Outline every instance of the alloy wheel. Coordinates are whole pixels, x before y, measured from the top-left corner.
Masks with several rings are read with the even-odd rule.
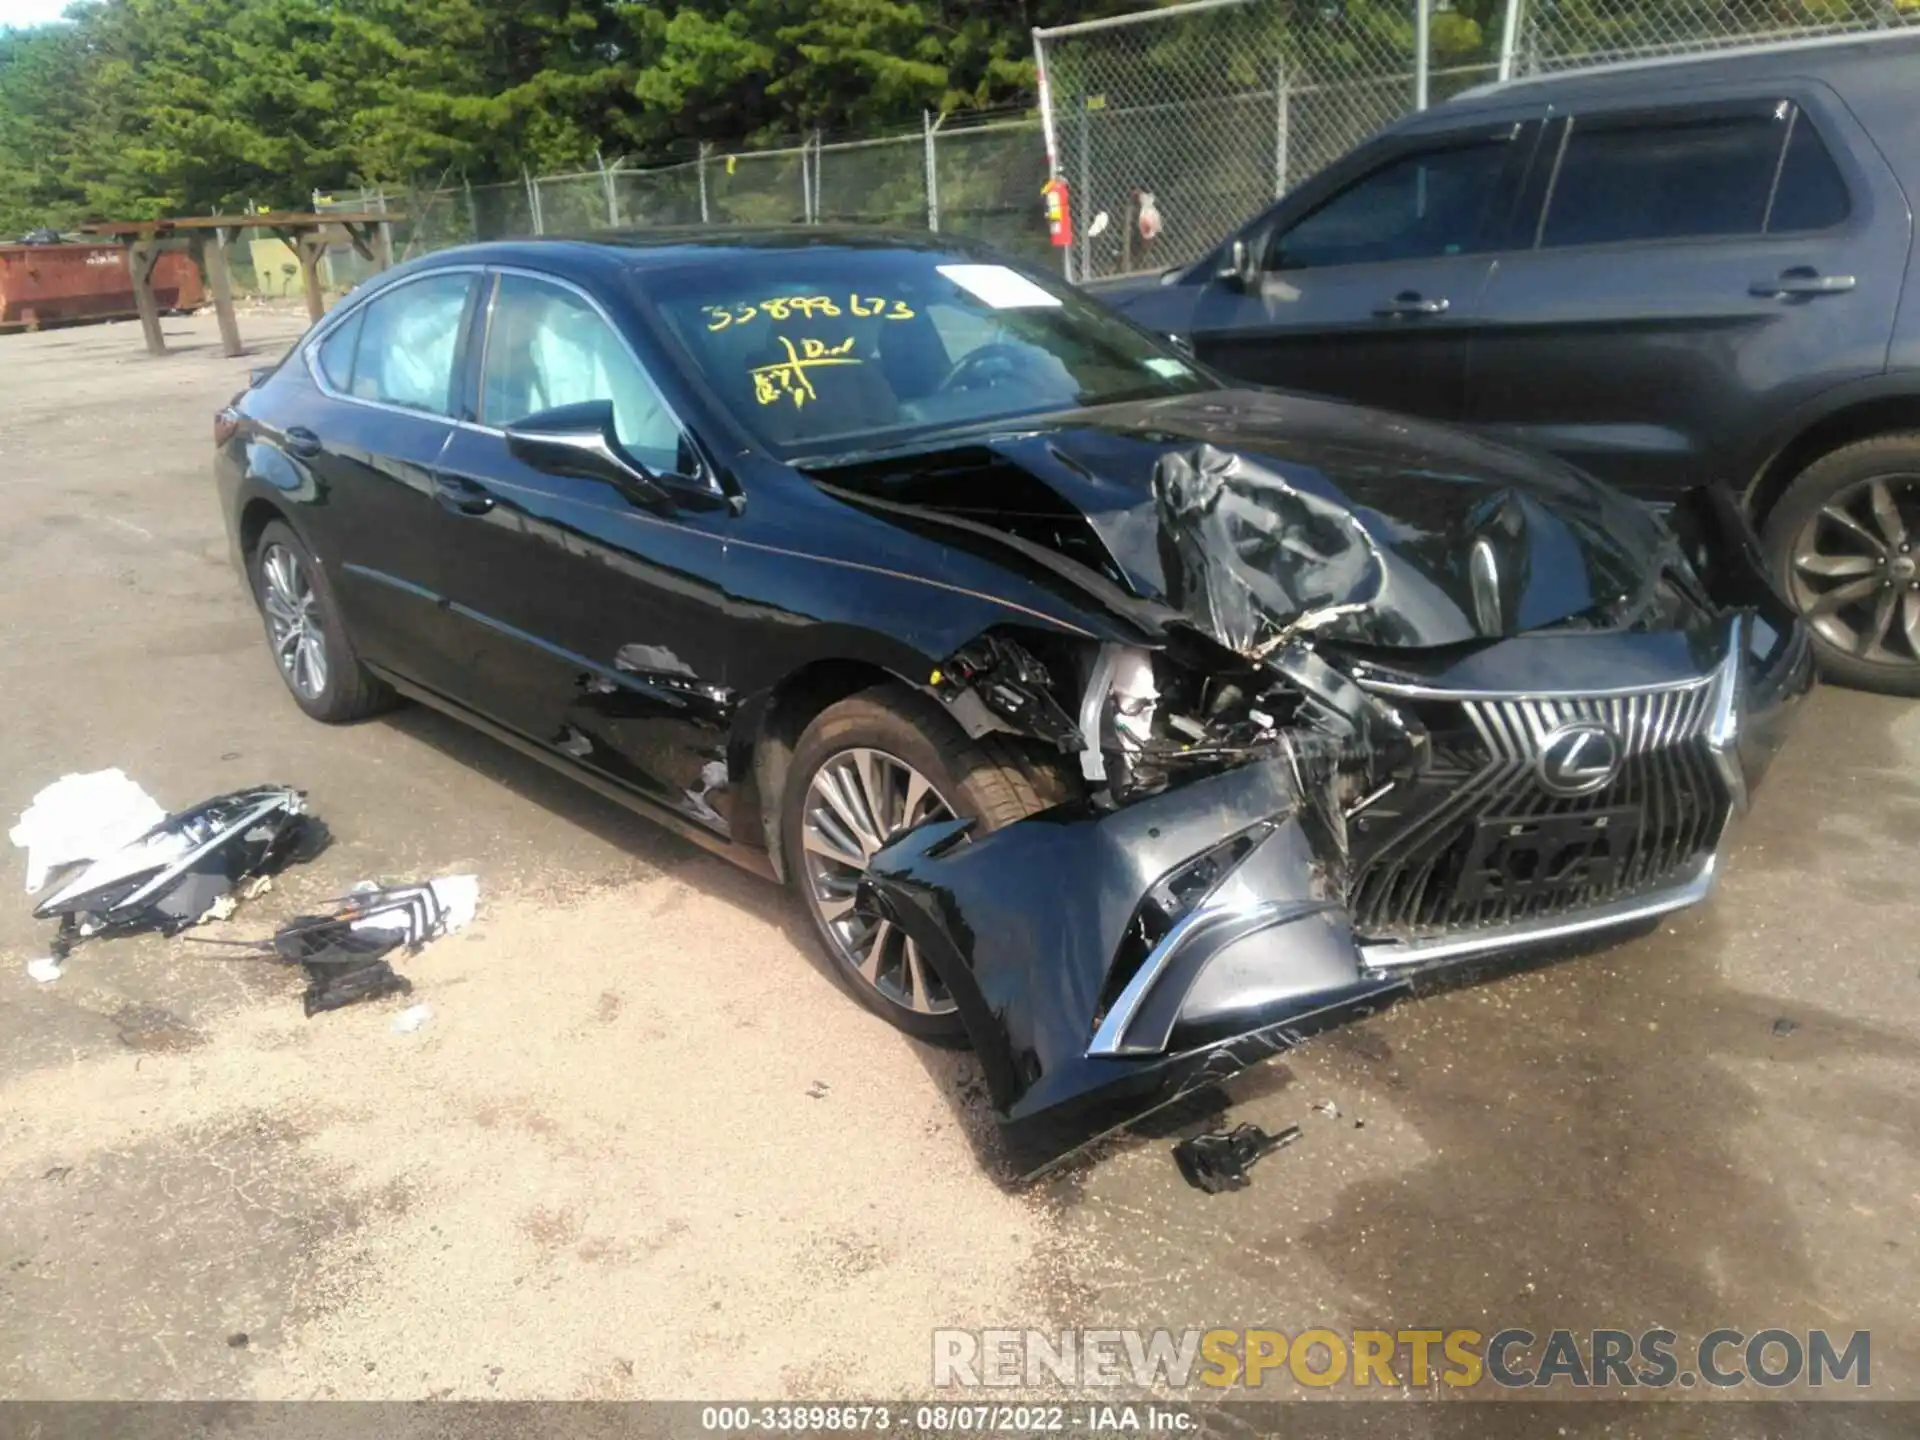
[[[1789,579],[1792,598],[1817,633],[1837,650],[1868,663],[1908,666],[1920,665],[1920,548],[1920,474],[1891,474],[1867,479],[1836,494],[1804,525],[1793,546]]]
[[[911,940],[888,921],[863,910],[857,903],[857,887],[874,854],[896,835],[927,820],[954,818],[954,810],[924,775],[903,760],[874,748],[854,748],[834,754],[819,767],[808,784],[801,823],[808,901],[842,959],[868,985],[895,1004],[920,1014],[937,1015],[953,1012],[956,1004]]]
[[[290,548],[277,544],[267,547],[261,558],[262,604],[274,656],[289,686],[303,699],[317,702],[328,686],[328,665],[317,597],[300,558]]]

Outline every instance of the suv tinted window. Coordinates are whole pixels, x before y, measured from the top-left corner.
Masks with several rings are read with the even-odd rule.
[[[1844,221],[1851,209],[1844,181],[1806,112],[1799,112],[1794,119],[1767,224],[1768,234],[1825,229]]]
[[[1542,233],[1542,245],[1552,247],[1688,237],[1761,234],[1786,130],[1789,111],[1784,105],[1771,114],[1704,116],[1630,126],[1575,121],[1564,148]]]
[[[1391,161],[1343,190],[1270,242],[1265,268],[1277,270],[1421,259],[1472,252],[1482,247],[1483,224],[1511,148],[1504,142],[1486,142],[1411,153]]]
[[[460,326],[472,277],[467,271],[429,276],[403,284],[366,305],[348,393],[357,397],[441,415],[451,415],[454,367]]]

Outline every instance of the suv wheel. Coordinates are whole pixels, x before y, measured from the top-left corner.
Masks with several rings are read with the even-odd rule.
[[[249,572],[276,666],[293,699],[309,716],[330,724],[364,719],[394,704],[394,693],[360,664],[318,563],[286,523],[275,521],[266,525],[249,559]]]
[[[1789,597],[1810,623],[1823,673],[1841,683],[1883,693],[1920,696],[1920,432],[1905,432],[1860,442],[1831,452],[1801,472],[1766,519],[1765,544]]]
[[[971,741],[938,706],[902,686],[885,685],[861,693],[827,708],[802,732],[788,772],[780,821],[788,877],[806,909],[813,933],[836,974],[860,1000],[902,1030],[925,1039],[957,1041],[965,1034],[953,998],[907,936],[856,903],[857,885],[872,856],[899,832],[930,819],[958,816],[976,821],[976,834],[990,831],[1036,813],[1066,796],[1061,773],[1032,761],[997,736]]]

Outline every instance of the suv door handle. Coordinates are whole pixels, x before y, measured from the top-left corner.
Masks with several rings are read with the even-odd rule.
[[[1754,281],[1749,288],[1750,294],[1764,298],[1777,298],[1791,296],[1808,296],[1841,293],[1853,290],[1857,284],[1856,276],[1848,275],[1822,276],[1811,265],[1786,269],[1774,280]]]
[[[303,426],[292,426],[285,430],[283,437],[284,448],[291,454],[300,458],[312,458],[318,456],[324,448],[322,442],[316,433]]]
[[[476,516],[485,514],[495,506],[495,499],[485,487],[476,482],[457,476],[436,474],[433,482],[437,500],[446,508],[459,514]]]
[[[1450,301],[1442,296],[1426,300],[1417,291],[1402,291],[1386,304],[1375,309],[1373,313],[1378,318],[1392,318],[1439,315],[1450,309]]]

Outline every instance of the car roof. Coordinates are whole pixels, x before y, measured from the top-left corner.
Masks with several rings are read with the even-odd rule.
[[[598,231],[575,236],[545,236],[465,245],[438,251],[418,262],[421,269],[453,264],[527,265],[533,268],[644,271],[693,264],[723,262],[743,251],[790,252],[822,248],[979,254],[979,247],[957,236],[925,231],[894,231],[880,228],[787,225],[759,227],[737,226],[670,227],[640,231]]]
[[[1829,75],[1889,61],[1912,62],[1920,52],[1919,28],[1848,34],[1623,61],[1514,79],[1476,87],[1431,110],[1411,116],[1392,129],[1444,114],[1467,119],[1478,111],[1504,109],[1521,100],[1550,104],[1569,104],[1644,90],[1669,89],[1757,79]],[[1903,65],[1889,76],[1889,82],[1912,86],[1912,72]]]

